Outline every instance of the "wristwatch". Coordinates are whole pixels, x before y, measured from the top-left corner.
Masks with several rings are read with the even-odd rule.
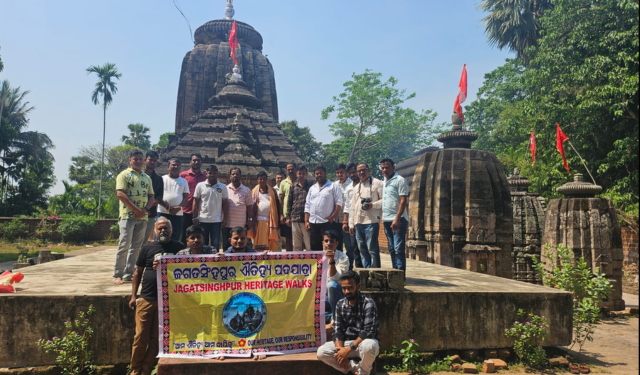
[[[335,265],[337,263],[334,261],[328,263],[331,265]]]
[[[349,345],[349,346],[352,350],[356,350],[356,346],[352,343],[354,342],[350,342]]]

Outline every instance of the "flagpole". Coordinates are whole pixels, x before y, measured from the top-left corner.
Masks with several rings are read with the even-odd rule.
[[[586,165],[585,161],[584,160],[573,145],[570,141],[571,140],[566,140],[579,157],[582,163],[592,180],[595,186],[596,185],[597,185],[594,178]]]

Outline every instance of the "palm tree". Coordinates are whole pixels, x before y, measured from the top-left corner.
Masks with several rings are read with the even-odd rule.
[[[98,220],[100,217],[101,202],[103,178],[104,153],[106,130],[106,112],[108,105],[112,102],[114,93],[117,93],[117,87],[113,79],[120,79],[122,74],[118,72],[115,64],[106,62],[103,66],[91,66],[85,70],[89,74],[94,73],[98,76],[98,80],[92,93],[91,98],[95,105],[99,105],[99,96],[102,96],[103,116],[103,136],[102,149],[101,166],[99,192],[99,198],[97,214]]]
[[[55,159],[50,151],[55,146],[47,134],[35,131],[26,131],[29,122],[28,115],[34,108],[25,98],[29,91],[21,91],[20,87],[12,88],[9,82],[5,80],[0,87],[0,127],[0,151],[2,162],[0,169],[1,175],[1,189],[3,198],[8,176],[9,166],[21,160],[28,164],[32,164],[38,160]]]
[[[529,61],[525,53],[526,48],[536,45],[541,27],[539,20],[545,10],[550,9],[554,6],[550,0],[483,0],[478,8],[488,13],[483,19],[485,32],[491,46],[496,46],[500,49],[507,48],[511,51],[517,53],[517,58],[526,63]]]
[[[129,136],[123,135],[121,140],[124,144],[132,146],[137,148],[143,151],[147,151],[151,148],[150,135],[149,136],[150,129],[139,122],[134,124],[129,124],[128,127],[130,134]]]

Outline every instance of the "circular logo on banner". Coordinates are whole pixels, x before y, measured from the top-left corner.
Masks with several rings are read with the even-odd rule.
[[[253,293],[241,293],[235,295],[227,301],[223,310],[223,323],[228,332],[236,337],[243,338],[250,337],[261,331],[266,320],[266,307],[262,299]]]

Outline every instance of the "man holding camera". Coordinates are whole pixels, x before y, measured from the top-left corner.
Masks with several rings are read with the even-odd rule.
[[[360,182],[353,188],[349,218],[349,230],[351,235],[355,235],[364,268],[380,268],[380,259],[378,238],[380,218],[382,211],[382,203],[383,185],[382,181],[371,176],[369,166],[365,163],[359,163],[356,169],[357,173],[360,178]]]

